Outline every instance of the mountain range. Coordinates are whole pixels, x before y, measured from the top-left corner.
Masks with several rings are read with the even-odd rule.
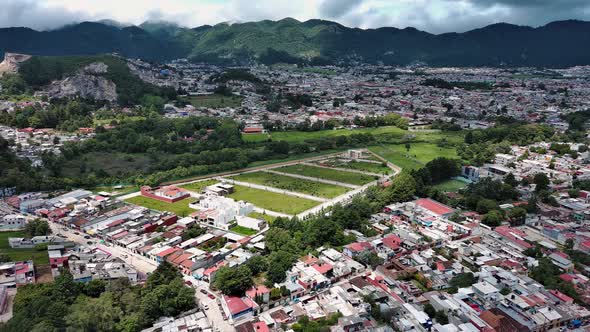
[[[310,20],[302,22],[289,18],[276,21],[265,20],[256,22],[209,25],[192,28],[184,28],[168,22],[146,22],[138,26],[128,26],[112,21],[84,22],[49,31],[38,31],[27,28],[0,28],[0,53],[11,52],[35,55],[87,55],[116,52],[129,57],[160,61],[186,57],[193,61],[229,64],[241,64],[254,62],[271,63],[279,62],[325,64],[363,62],[399,65],[421,63],[433,66],[508,66],[564,67],[590,64],[590,22],[573,20],[553,22],[537,28],[501,23],[461,33],[432,34],[412,28],[399,29],[387,27],[375,29],[350,28],[335,22],[320,20]]]

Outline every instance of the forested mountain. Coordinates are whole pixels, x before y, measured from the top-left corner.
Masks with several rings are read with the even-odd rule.
[[[147,22],[137,26],[122,27],[111,22],[95,23],[88,22],[67,26],[57,30],[41,32],[26,28],[12,28],[0,29],[0,52],[14,52],[38,55],[67,55],[117,52],[129,57],[139,57],[152,60],[166,60],[182,57],[188,57],[195,61],[206,61],[231,63],[253,61],[267,63],[308,61],[314,63],[330,63],[360,61],[403,65],[421,62],[435,66],[536,66],[559,67],[590,64],[590,22],[572,20],[555,22],[536,28],[501,23],[462,33],[431,34],[412,28],[399,29],[395,28],[363,29],[346,27],[337,23],[323,20],[310,20],[302,22],[289,18],[278,21],[265,21],[232,24],[222,23],[212,26],[208,25],[190,29],[163,22]]]

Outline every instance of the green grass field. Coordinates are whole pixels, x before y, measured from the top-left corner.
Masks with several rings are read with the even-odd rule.
[[[237,96],[226,96],[214,94],[215,95],[197,96],[191,96],[189,99],[190,103],[196,108],[204,107],[209,108],[223,108],[228,107],[235,108],[241,106],[242,98]]]
[[[261,133],[263,134],[242,134],[242,139],[247,142],[263,142],[269,139],[270,135],[265,133]]]
[[[33,248],[27,249],[14,249],[9,246],[8,242],[8,238],[13,237],[25,237],[24,233],[19,231],[15,231],[13,232],[0,232],[0,254],[8,256],[12,261],[20,261],[33,260],[35,265],[40,265],[49,264],[49,259],[47,250],[39,251]]]
[[[372,176],[361,174],[329,169],[306,165],[299,164],[297,165],[286,166],[277,169],[277,171],[283,172],[291,174],[296,174],[305,176],[318,178],[356,185],[364,185],[377,179]]]
[[[459,180],[451,179],[434,186],[434,188],[436,188],[442,191],[447,192],[456,192],[465,187],[468,185],[467,183]]]
[[[207,180],[190,183],[179,186],[184,189],[198,193],[201,193],[204,189],[206,187],[219,183],[219,181],[212,179],[211,180]]]
[[[333,198],[341,195],[349,191],[348,188],[335,185],[322,183],[281,175],[263,172],[254,172],[252,173],[246,173],[231,177],[234,180],[267,186],[290,191],[302,193],[318,197],[327,198]]]
[[[129,172],[129,170],[138,171],[148,171],[152,159],[146,154],[105,153],[103,152],[93,152],[84,154],[82,158],[71,159],[66,161],[62,169],[63,176],[73,177],[77,177],[95,170],[102,170],[106,172],[110,175],[123,175]]]
[[[164,212],[171,212],[175,214],[180,217],[185,217],[196,211],[188,207],[190,200],[189,198],[173,203],[169,203],[146,197],[142,196],[138,196],[127,199],[126,202],[145,207],[151,209]]]
[[[248,214],[248,217],[265,220],[266,222],[270,224],[271,223],[277,218],[274,217],[269,215],[256,212],[250,212],[252,213]]]
[[[396,137],[402,138],[407,131],[396,127],[389,126],[387,127],[372,128],[352,129],[326,130],[312,132],[292,131],[271,132],[271,138],[275,141],[302,142],[308,139],[315,139],[324,137],[343,136],[348,136],[353,134],[366,133],[370,133],[374,135],[380,135],[384,134],[393,135]]]
[[[254,205],[260,208],[287,214],[297,214],[307,210],[320,204],[319,202],[292,196],[284,195],[277,193],[236,185],[235,187],[235,192],[228,196],[236,200],[241,200],[252,203]]]
[[[380,155],[389,161],[404,169],[417,169],[422,167],[430,161],[438,157],[458,158],[457,152],[455,148],[443,148],[439,147],[435,144],[427,143],[411,143],[409,153],[407,152],[404,144],[398,144],[374,146],[369,148],[371,151]]]
[[[229,229],[231,231],[238,234],[246,236],[251,236],[257,233],[259,231],[241,226],[237,225]]]
[[[378,174],[386,174],[392,172],[390,168],[386,166],[382,163],[373,163],[361,161],[351,161],[347,162],[339,159],[331,159],[329,160],[317,162],[326,166],[364,171],[373,173]]]

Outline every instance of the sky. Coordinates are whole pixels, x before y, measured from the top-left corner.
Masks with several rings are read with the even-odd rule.
[[[590,0],[0,0],[0,27],[24,26],[39,30],[54,29],[72,23],[110,19],[129,24],[139,24],[147,20],[158,21],[170,21],[186,27],[192,27],[223,22],[243,22],[267,19],[275,20],[290,17],[303,21],[308,19],[317,18],[336,21],[347,26],[366,28],[374,28],[386,26],[404,28],[409,26],[433,33],[462,32],[495,23],[504,22],[522,25],[539,26],[556,20],[573,19],[590,20]]]

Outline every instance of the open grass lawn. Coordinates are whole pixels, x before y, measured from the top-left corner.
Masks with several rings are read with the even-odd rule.
[[[350,184],[357,185],[363,185],[377,179],[373,176],[342,171],[311,166],[307,165],[299,164],[297,165],[286,166],[277,169],[277,171],[294,174],[318,178]]]
[[[228,196],[236,200],[241,200],[252,203],[254,205],[260,208],[287,214],[297,214],[312,208],[320,204],[319,202],[292,196],[284,195],[277,193],[236,185],[235,187],[235,192]]]
[[[319,161],[320,164],[332,167],[350,169],[369,172],[377,174],[387,174],[393,171],[382,163],[373,163],[361,161],[347,161],[340,159],[331,159],[324,161]]]
[[[102,170],[106,172],[110,175],[124,175],[130,172],[145,171],[149,170],[151,159],[147,154],[104,153],[103,152],[91,152],[84,155],[80,158],[73,159],[66,161],[62,169],[63,176],[74,177],[83,175],[94,170]]]
[[[324,137],[345,136],[362,133],[370,133],[374,135],[379,135],[384,134],[393,135],[396,137],[402,138],[406,131],[397,127],[390,126],[386,127],[372,128],[350,129],[326,130],[312,132],[294,131],[288,131],[272,132],[271,135],[273,141],[279,141],[281,140],[291,142],[302,142],[308,139],[314,139]]]
[[[212,179],[208,180],[207,180],[190,183],[182,185],[180,187],[187,190],[198,193],[201,193],[204,189],[206,187],[219,183],[219,181]]]
[[[430,161],[438,157],[458,158],[456,148],[443,148],[439,147],[435,144],[427,143],[411,143],[409,153],[406,151],[405,144],[399,144],[383,145],[370,147],[371,151],[380,155],[389,161],[404,169],[417,169],[422,167]]]
[[[265,220],[266,222],[270,224],[271,223],[277,218],[274,217],[269,215],[256,212],[250,212],[252,213],[248,214],[248,217]]]
[[[47,250],[39,251],[33,248],[27,249],[14,249],[10,247],[8,242],[8,238],[13,237],[25,237],[24,233],[19,231],[15,231],[11,232],[0,232],[0,255],[7,255],[13,261],[24,261],[32,259],[36,265],[49,264],[49,259]]]
[[[237,225],[229,229],[231,231],[238,234],[246,236],[251,236],[257,233],[259,231],[241,226]]]
[[[151,209],[164,212],[164,211],[173,213],[180,217],[185,217],[196,211],[196,210],[189,208],[188,205],[190,201],[190,198],[185,199],[174,203],[169,203],[146,197],[142,196],[137,196],[128,199],[125,201],[133,204],[145,207]]]
[[[447,192],[456,192],[461,189],[469,185],[465,182],[459,180],[451,179],[434,186],[436,188],[442,191]]]
[[[242,98],[238,96],[228,96],[213,94],[214,95],[196,96],[191,96],[189,99],[190,103],[196,108],[204,107],[209,108],[220,108],[231,107],[233,108],[241,106]]]
[[[264,133],[260,133],[262,134],[242,134],[242,139],[247,142],[263,142],[267,140],[270,136],[271,135]]]
[[[318,197],[327,198],[333,198],[341,195],[347,192],[348,188],[336,185],[328,184],[281,175],[264,172],[260,171],[261,172],[246,173],[231,177],[234,180],[267,186],[290,191],[302,193]]]
[[[102,126],[111,124],[111,122],[115,121],[119,123],[125,122],[129,122],[145,120],[146,118],[142,116],[126,116],[119,118],[99,119],[93,119],[93,124],[95,127],[98,126]]]

